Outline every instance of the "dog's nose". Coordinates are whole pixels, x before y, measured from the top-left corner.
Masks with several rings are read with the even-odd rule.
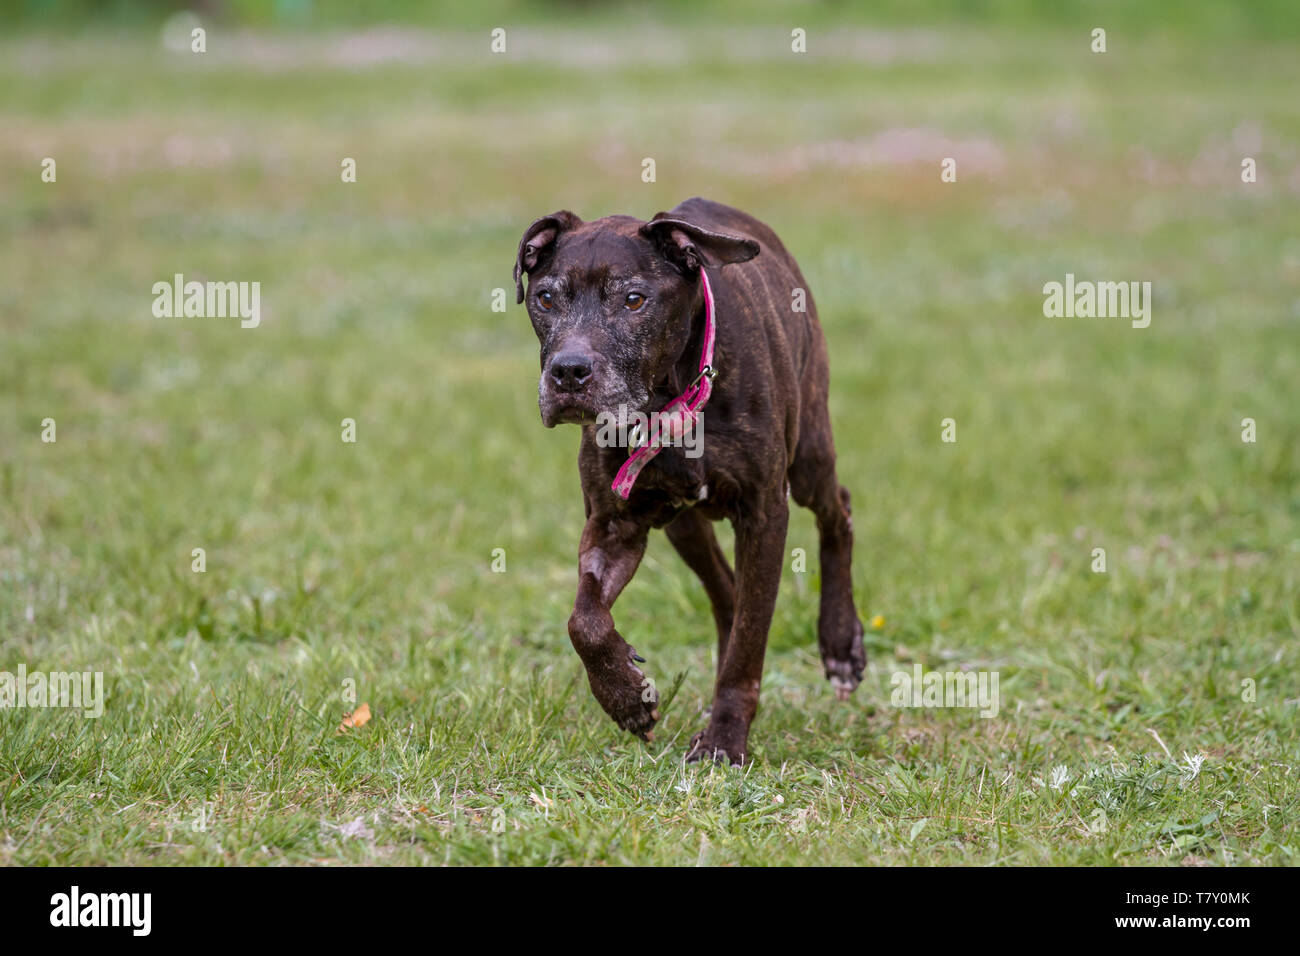
[[[592,377],[592,364],[590,358],[580,353],[567,352],[555,356],[551,362],[549,371],[554,385],[559,391],[577,391]]]

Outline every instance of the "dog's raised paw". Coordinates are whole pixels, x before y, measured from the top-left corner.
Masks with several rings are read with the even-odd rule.
[[[852,619],[852,627],[847,647],[843,647],[843,642],[822,642],[822,656],[824,671],[839,701],[847,701],[862,680],[866,664],[866,657],[863,645],[864,629],[855,615]]]
[[[856,661],[846,660],[825,659],[823,662],[826,675],[835,693],[837,699],[841,701],[849,700],[853,692],[861,682],[863,673],[863,664]]]
[[[831,675],[829,680],[838,701],[848,701],[851,697],[853,692],[856,688],[857,682],[846,679],[837,675]]]
[[[629,646],[623,666],[613,666],[603,679],[589,672],[589,680],[594,695],[605,711],[618,726],[648,742],[654,739],[653,728],[661,716],[658,706],[658,693],[652,681],[633,661],[645,661]]]

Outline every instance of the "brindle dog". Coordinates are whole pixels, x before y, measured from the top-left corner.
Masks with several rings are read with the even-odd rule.
[[[865,664],[862,627],[852,596],[850,493],[838,483],[828,405],[828,354],[816,309],[798,265],[769,227],[739,210],[695,197],[647,222],[617,215],[586,223],[567,210],[540,218],[527,228],[519,245],[514,272],[519,302],[524,302],[541,345],[540,411],[545,426],[578,422],[583,428],[578,464],[587,519],[580,540],[578,590],[568,629],[597,700],[619,726],[648,740],[659,716],[657,693],[637,664],[645,662],[616,629],[610,610],[642,560],[650,528],[661,528],[708,593],[719,639],[714,701],[707,727],[693,737],[687,759],[746,761],[749,728],[756,712],[766,643],[783,568],[790,496],[815,514],[820,537],[821,596],[818,635],[824,671],[842,700],[859,684]],[[701,269],[706,271],[715,299],[716,332],[714,392],[703,410],[703,456],[688,458],[681,447],[666,448],[645,467],[626,501],[610,488],[630,449],[597,442],[596,416],[626,410],[656,412],[687,388],[699,373],[706,318]],[[734,574],[713,533],[712,522],[725,517],[734,525],[736,547]],[[797,290],[804,290],[805,310],[797,311]]]

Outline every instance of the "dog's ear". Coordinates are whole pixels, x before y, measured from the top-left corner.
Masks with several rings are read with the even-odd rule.
[[[521,276],[534,270],[543,258],[548,255],[560,232],[582,225],[582,220],[568,210],[562,210],[550,215],[542,217],[533,222],[524,233],[519,245],[513,273],[516,285],[517,303],[524,302],[524,290]]]
[[[750,260],[759,254],[760,246],[754,239],[713,232],[683,220],[669,218],[666,213],[659,213],[656,217],[642,226],[639,232],[653,242],[665,257],[684,272],[692,273],[704,266],[718,266]]]

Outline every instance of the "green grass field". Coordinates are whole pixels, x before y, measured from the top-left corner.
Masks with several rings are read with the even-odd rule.
[[[1300,590],[1300,56],[1291,40],[1112,31],[1106,55],[1089,52],[1089,26],[811,29],[807,56],[790,54],[789,24],[649,24],[624,16],[512,30],[508,56],[489,55],[487,29],[305,34],[210,31],[204,56],[164,51],[153,30],[13,34],[0,39],[0,670],[103,671],[108,701],[99,720],[60,710],[0,710],[0,864],[588,863],[707,864],[1294,864],[1298,855]],[[566,633],[582,519],[574,429],[543,430],[536,409],[537,345],[510,283],[515,244],[531,219],[555,209],[648,216],[697,194],[752,211],[780,233],[808,277],[832,349],[832,411],[842,480],[855,494],[857,604],[869,627],[869,674],[850,704],[836,703],[818,662],[816,533],[808,513],[794,513],[787,547],[810,553],[807,574],[787,573],[773,626],[750,766],[739,770],[682,763],[712,691],[713,625],[702,589],[659,534],[614,614],[669,701],[653,745],[618,732],[591,697]],[[237,319],[155,319],[151,285],[180,271],[187,279],[261,281],[262,326],[242,330]],[[891,707],[890,675],[914,666],[999,672],[1001,712]],[[1153,282],[1153,320],[1044,318],[1042,285],[1065,277]],[[362,729],[336,734],[350,686],[375,715]],[[1258,183],[1241,182],[1242,157],[1257,158]],[[940,182],[939,162],[956,157],[958,182]],[[342,157],[357,159],[358,182],[340,182]],[[57,160],[57,182],[41,182],[42,158]],[[942,419],[957,421],[957,443],[940,441]],[[656,159],[657,182],[641,182],[642,158]],[[356,419],[356,443],[340,441],[342,419]]]

